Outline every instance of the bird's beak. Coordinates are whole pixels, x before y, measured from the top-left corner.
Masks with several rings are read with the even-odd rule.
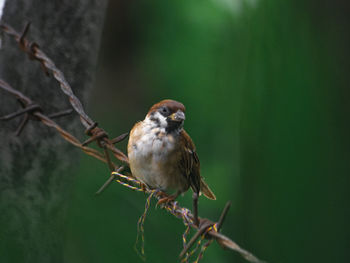
[[[172,114],[168,117],[169,119],[170,120],[176,122],[181,122],[185,120],[185,116],[184,112],[183,112],[179,110],[177,112]]]

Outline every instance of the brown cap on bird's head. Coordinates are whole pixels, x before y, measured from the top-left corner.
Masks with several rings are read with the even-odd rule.
[[[185,106],[181,103],[174,100],[166,99],[164,100],[163,100],[158,103],[153,105],[150,109],[148,113],[149,114],[153,112],[158,110],[163,107],[167,107],[169,109],[170,113],[174,113],[178,111],[179,110],[185,113]]]

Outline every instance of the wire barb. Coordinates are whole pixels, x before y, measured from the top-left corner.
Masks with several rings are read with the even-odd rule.
[[[108,137],[107,133],[102,130],[98,130],[98,131],[93,133],[90,138],[83,142],[82,145],[85,146],[95,141],[100,142],[101,142],[103,138]]]
[[[219,232],[225,219],[231,205],[231,201],[228,201],[225,206],[221,215],[220,216],[220,217],[217,223],[217,232]]]
[[[10,120],[19,116],[27,113],[31,113],[35,111],[42,111],[40,106],[36,104],[31,104],[24,107],[24,108],[16,112],[6,115],[7,116],[0,117],[0,120],[6,120],[4,121]]]
[[[71,114],[73,111],[72,109],[69,109],[65,110],[55,113],[49,115],[48,117],[52,119],[66,116]]]
[[[113,173],[111,173],[111,175],[108,179],[100,188],[95,194],[96,195],[98,195],[102,193],[116,178],[116,175]],[[119,173],[124,170],[124,166],[120,166],[116,171],[116,173]]]
[[[29,120],[29,116],[27,113],[24,118],[22,120],[20,124],[15,133],[16,136],[19,136],[28,122]]]
[[[211,222],[206,222],[202,224],[202,225],[199,229],[184,248],[181,252],[179,256],[181,259],[189,249],[193,246],[196,241],[208,228],[211,224]]]
[[[25,38],[30,28],[31,23],[29,21],[25,26],[25,28],[23,30],[21,35],[20,36],[18,41],[20,46],[24,51],[25,49]]]
[[[124,140],[129,134],[128,132],[123,134],[122,134],[119,136],[111,140],[111,143],[114,144],[118,143]]]

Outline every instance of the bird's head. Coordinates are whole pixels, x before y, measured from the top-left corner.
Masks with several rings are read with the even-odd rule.
[[[183,126],[185,118],[185,108],[183,104],[179,102],[172,100],[166,99],[168,100],[163,100],[156,104],[151,107],[146,117],[147,118],[161,128],[165,128],[168,133],[170,132],[177,131],[181,130]]]

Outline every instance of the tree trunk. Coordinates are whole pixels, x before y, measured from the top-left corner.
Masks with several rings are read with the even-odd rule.
[[[79,151],[66,142],[53,130],[36,121],[30,121],[19,137],[13,135],[21,120],[20,117],[10,121],[0,121],[0,250],[1,262],[63,262],[62,246],[64,234],[65,209],[69,196],[74,169],[78,160],[77,155]],[[29,40],[37,42],[43,51],[54,61],[58,68],[62,70],[76,95],[84,102],[92,85],[105,9],[107,1],[79,0],[75,1],[7,0],[3,11],[2,22],[8,24],[21,33],[26,22],[31,22],[31,28],[27,36]],[[13,87],[21,91],[43,107],[44,113],[48,114],[70,108],[68,100],[59,88],[58,83],[51,77],[45,76],[39,63],[31,60],[21,51],[13,39],[3,35],[0,53],[0,78],[7,82]],[[19,105],[14,98],[0,90],[0,116],[19,110]],[[78,117],[74,115],[57,120],[60,125],[74,134],[82,134],[83,130]]]

